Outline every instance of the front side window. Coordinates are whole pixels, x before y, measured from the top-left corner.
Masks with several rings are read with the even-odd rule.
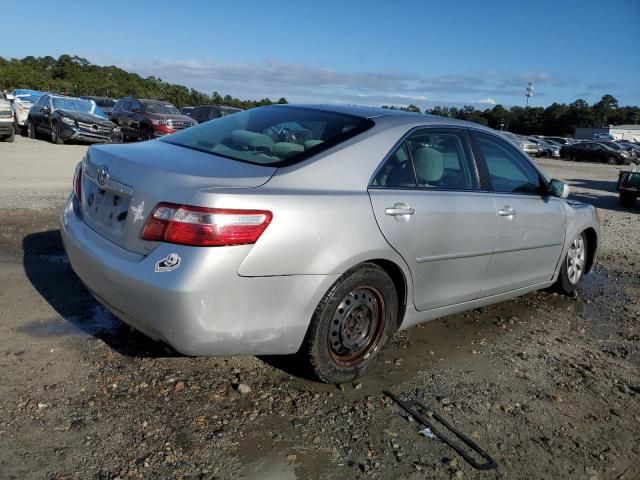
[[[365,118],[328,111],[306,108],[282,106],[267,106],[244,111],[231,115],[224,116],[171,135],[160,140],[172,144],[244,162],[273,166],[288,165],[312,156],[337,144],[355,136],[371,127],[374,122]]]
[[[495,136],[479,132],[472,132],[473,136],[477,146],[485,161],[493,191],[508,193],[519,193],[538,194],[541,190],[541,180],[538,172],[520,152],[520,151],[507,142]]]
[[[400,188],[415,187],[429,189],[439,188],[444,189],[467,190],[477,188],[478,184],[469,148],[463,131],[442,129],[423,129],[413,133],[402,143],[377,172],[371,185],[389,188]]]

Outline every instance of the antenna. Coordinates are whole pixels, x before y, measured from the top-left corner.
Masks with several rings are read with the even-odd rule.
[[[528,83],[525,94],[526,100],[525,104],[525,108],[529,107],[528,106],[528,102],[530,97],[533,96],[534,92],[533,87],[533,82],[528,82]]]

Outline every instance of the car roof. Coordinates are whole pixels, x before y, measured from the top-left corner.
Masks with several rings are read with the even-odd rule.
[[[411,124],[439,124],[454,125],[486,129],[488,128],[477,123],[433,115],[378,107],[374,107],[340,104],[329,105],[325,104],[273,104],[279,108],[287,107],[300,108],[304,108],[327,111],[355,116],[368,119],[374,119],[383,118],[388,122],[396,125]]]

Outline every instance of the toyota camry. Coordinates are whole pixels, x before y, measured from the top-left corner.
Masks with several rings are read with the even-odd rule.
[[[362,107],[277,105],[253,109],[217,119],[163,138],[135,144],[92,146],[76,168],[73,192],[61,216],[62,237],[72,267],[96,298],[124,322],[188,355],[300,354],[322,381],[339,383],[353,380],[366,372],[392,333],[424,321],[487,305],[551,286],[569,295],[595,262],[600,224],[594,207],[567,199],[568,185],[547,176],[531,159],[501,134],[477,124],[433,116]]]

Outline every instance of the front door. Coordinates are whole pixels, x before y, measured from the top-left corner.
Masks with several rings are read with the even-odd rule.
[[[552,278],[563,247],[566,225],[566,209],[563,201],[556,197],[546,195],[544,179],[525,154],[507,142],[495,135],[474,131],[472,135],[480,155],[483,159],[490,182],[498,221],[495,249],[482,289],[482,296],[489,296],[548,281]]]
[[[493,253],[496,230],[496,212],[491,194],[479,191],[479,182],[465,131],[461,129],[425,128],[412,132],[386,160],[375,175],[369,190],[375,216],[383,234],[391,246],[404,258],[412,274],[416,310],[426,310],[472,300],[479,296],[483,279]]]

